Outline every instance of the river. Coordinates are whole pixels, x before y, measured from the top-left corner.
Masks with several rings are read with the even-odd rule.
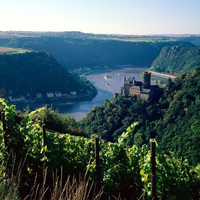
[[[133,76],[137,79],[135,80],[141,81],[141,74],[144,70],[144,68],[125,68],[121,69],[117,69],[109,71],[105,71],[97,73],[92,73],[86,76],[87,79],[97,88],[98,92],[98,93],[95,98],[91,99],[93,100],[79,102],[60,104],[55,104],[51,106],[55,109],[57,109],[61,113],[68,114],[72,116],[78,121],[82,119],[94,106],[101,106],[103,103],[105,99],[111,99],[114,95],[114,93],[120,93],[121,89],[123,85],[123,77],[125,76],[130,77],[128,76]]]

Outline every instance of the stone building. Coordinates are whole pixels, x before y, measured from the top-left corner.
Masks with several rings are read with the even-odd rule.
[[[162,95],[162,88],[161,88],[157,85],[151,85],[151,73],[147,71],[144,71],[142,75],[142,81],[137,81],[134,79],[136,78],[131,76],[127,78],[128,77],[124,76],[123,81],[123,86],[121,89],[121,94],[124,94],[135,95],[142,99],[146,100],[150,98],[148,97],[157,98]]]

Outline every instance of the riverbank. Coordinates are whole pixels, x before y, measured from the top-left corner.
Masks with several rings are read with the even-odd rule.
[[[74,71],[80,75],[85,76],[98,74],[105,73],[109,73],[113,71],[117,71],[118,70],[122,72],[128,73],[140,71],[144,69],[145,71],[145,68],[141,66],[129,65],[120,65],[116,66],[111,66],[113,67],[103,66],[104,67],[97,66],[91,69],[83,69],[78,71]]]
[[[101,69],[101,70],[90,73],[89,73],[85,76],[85,80],[90,82],[93,87],[98,91],[97,95],[93,98],[89,99],[80,98],[80,99],[76,101],[58,102],[48,102],[48,105],[46,102],[34,103],[28,105],[28,107],[32,110],[44,106],[52,107],[54,109],[59,111],[59,113],[66,114],[68,114],[73,117],[78,121],[79,121],[84,118],[89,111],[95,106],[101,106],[105,100],[105,99],[109,99],[113,98],[115,93],[119,93],[121,92],[121,88],[123,85],[123,77],[126,76],[126,77],[133,76],[139,81],[141,80],[141,75],[145,68],[138,68],[140,67],[131,68],[130,66],[126,66],[125,68],[118,67],[118,68],[114,70],[106,68],[105,70]],[[107,74],[109,78],[107,79],[104,78],[105,74]]]
[[[98,93],[98,91],[97,89],[91,82],[87,81],[90,86],[90,90],[87,90],[87,93],[73,96],[73,95],[66,97],[61,97],[43,98],[32,98],[17,102],[9,102],[15,105],[18,110],[24,110],[25,108],[29,108],[30,112],[31,111],[43,106],[51,107],[57,109],[55,106],[64,105],[69,105],[79,103],[79,102],[90,101],[94,98],[95,98]],[[59,111],[61,110],[58,111],[61,113],[63,113]]]
[[[121,67],[114,70],[105,68],[107,69],[103,70],[103,69],[99,70],[90,72],[92,73],[86,73],[88,74],[84,77],[92,83],[98,91],[98,93],[93,99],[86,101],[81,101],[70,104],[53,104],[53,108],[58,110],[60,113],[65,114],[69,114],[69,115],[74,117],[77,121],[79,121],[84,118],[91,109],[95,106],[100,106],[104,103],[105,99],[109,99],[113,98],[115,93],[119,93],[121,92],[121,88],[123,85],[123,77],[125,76],[129,77],[130,76],[134,76],[137,80],[141,80],[141,75],[145,68],[137,68],[139,67],[131,68],[130,66],[126,66],[126,68],[121,68]],[[109,78],[107,79],[104,78],[104,77],[106,73]]]

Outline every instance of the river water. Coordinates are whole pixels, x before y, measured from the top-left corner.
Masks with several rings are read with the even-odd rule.
[[[109,71],[105,71],[97,73],[92,73],[86,76],[89,81],[97,88],[98,92],[97,96],[91,100],[87,101],[78,102],[61,104],[56,104],[52,105],[53,108],[58,110],[61,113],[68,114],[72,116],[78,121],[82,119],[94,106],[101,106],[103,103],[105,99],[111,99],[114,95],[114,93],[119,93],[121,92],[121,88],[123,85],[123,77],[126,76],[126,77],[133,76],[137,79],[135,80],[141,81],[141,74],[144,70],[144,68],[124,68],[122,69],[117,69]]]

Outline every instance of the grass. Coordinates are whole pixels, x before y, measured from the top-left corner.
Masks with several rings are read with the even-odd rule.
[[[56,172],[53,176],[53,187],[50,189],[46,184],[47,170],[45,170],[44,175],[44,179],[42,184],[34,184],[32,188],[30,194],[23,200],[43,200],[48,198],[48,200],[89,200],[87,199],[96,200],[100,200],[102,194],[102,190],[96,194],[94,192],[94,184],[88,181],[85,175],[84,177],[81,176],[77,179],[73,177],[69,176],[68,176],[67,180],[64,184],[63,181],[62,169],[59,177]],[[48,196],[47,198],[45,197]]]
[[[52,182],[48,183],[53,187],[48,186],[47,180],[48,170],[44,170],[43,175],[43,181],[38,182],[38,174],[35,175],[35,179],[29,192],[26,196],[22,198],[20,194],[19,189],[21,186],[21,177],[23,176],[22,171],[26,158],[24,158],[17,166],[16,161],[16,156],[12,152],[8,159],[7,163],[11,161],[12,165],[9,174],[6,169],[10,168],[8,163],[6,167],[0,166],[0,200],[48,200],[89,200],[87,199],[94,200],[100,200],[103,192],[99,191],[95,194],[95,184],[87,179],[87,176],[81,176],[81,175],[77,178],[70,176],[67,177],[66,181],[64,181],[64,177],[63,172],[61,167],[59,176],[57,172],[52,174]]]
[[[173,37],[162,36],[156,35],[151,35],[153,36],[149,35],[117,35],[113,34],[115,35],[111,35],[101,36],[97,37],[97,41],[98,39],[101,40],[112,40],[128,42],[164,42],[177,41],[177,38]]]
[[[98,192],[99,193],[94,193],[94,184],[89,182],[86,177],[87,176],[82,177],[80,176],[79,180],[72,178],[69,176],[66,182],[63,184],[62,176],[59,176],[55,175],[54,177],[53,188],[50,189],[46,184],[46,176],[47,174],[45,172],[45,177],[42,183],[38,184],[36,184],[37,176],[35,178],[35,182],[32,187],[29,194],[25,197],[22,199],[27,200],[46,200],[44,199],[53,200],[89,200],[87,199],[96,200],[100,200],[100,199],[102,195],[102,191]],[[18,190],[20,186],[20,181],[19,177],[21,176],[20,173],[15,176],[13,176],[10,178],[0,178],[0,199],[3,200],[22,200],[18,191]]]
[[[26,158],[26,156],[17,166],[16,161],[15,153],[11,153],[9,157],[7,162],[11,161],[12,165],[11,168],[10,173],[6,173],[5,169],[10,167],[6,166],[0,166],[0,200],[100,200],[104,199],[103,188],[99,191],[96,190],[95,183],[87,178],[87,172],[84,176],[80,176],[76,178],[73,176],[67,176],[66,182],[65,179],[62,168],[59,170],[59,174],[56,172],[52,173],[52,177],[51,182],[47,181],[49,175],[48,173],[48,169],[44,170],[43,177],[41,182],[38,181],[38,177],[37,173],[31,187],[29,188],[29,192],[24,196],[20,195],[20,187],[22,191],[23,190],[21,182],[21,179],[23,175],[22,172]],[[118,198],[114,196],[110,197],[106,197],[106,199],[111,200],[122,200],[119,194]],[[143,200],[144,196],[143,195],[137,199],[139,200]],[[14,172],[17,171],[17,173]]]
[[[10,174],[10,176],[6,173],[4,172],[6,171],[2,169],[4,169],[3,166],[1,166],[0,171],[0,199],[3,200],[20,200],[19,196],[19,192],[18,190],[20,186],[20,184],[21,170],[24,164],[23,162],[20,162],[17,168],[17,172],[19,172],[15,175],[14,176],[16,158],[14,154],[12,153],[11,153],[8,159],[7,164],[5,167],[6,168],[8,168],[9,159],[11,158],[12,160],[12,165],[11,170],[9,174]]]

